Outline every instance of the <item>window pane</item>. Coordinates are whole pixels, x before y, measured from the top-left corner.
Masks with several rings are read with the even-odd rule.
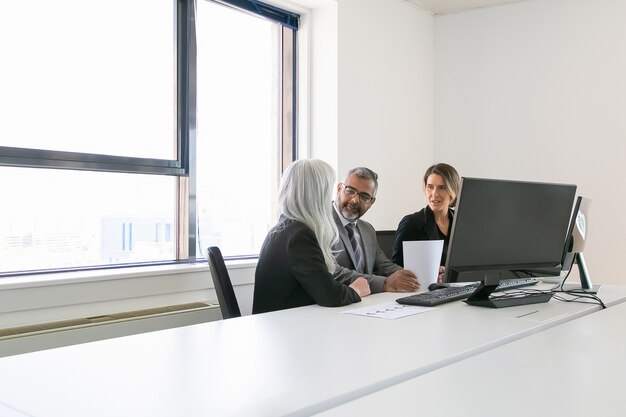
[[[3,64],[0,69],[0,146],[7,146],[166,159],[175,159],[175,103],[174,0],[29,0],[0,2],[0,54]]]
[[[278,134],[280,81],[278,39],[280,26],[252,15],[206,1],[199,1],[197,9],[197,86],[197,153],[198,251],[206,257],[206,247],[214,245],[220,246],[225,256],[257,254],[268,230],[276,221],[276,193],[279,178],[278,159]]]
[[[0,221],[0,272],[167,260],[175,260],[176,224],[176,177],[20,168],[0,168],[0,194],[5,196]]]

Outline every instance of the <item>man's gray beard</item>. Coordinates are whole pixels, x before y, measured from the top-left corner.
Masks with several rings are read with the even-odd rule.
[[[357,220],[361,217],[360,216],[358,213],[354,214],[348,211],[344,208],[341,208],[340,211],[343,217],[348,220],[353,221]]]

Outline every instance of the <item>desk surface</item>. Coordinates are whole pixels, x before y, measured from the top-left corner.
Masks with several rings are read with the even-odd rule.
[[[29,416],[7,405],[0,403],[0,416],[5,417],[29,417]]]
[[[625,414],[624,381],[626,374],[626,304],[621,304],[483,353],[345,404],[320,414],[325,417],[401,415],[448,416],[466,415],[524,417],[535,415],[579,417],[596,415],[621,417]]]
[[[598,310],[597,305],[559,302],[513,307],[498,310],[469,306],[461,302],[449,303],[429,312],[394,320],[388,320],[341,314],[342,311],[395,300],[399,294],[385,293],[368,297],[361,303],[339,308],[313,306],[184,327],[0,358],[0,402],[33,417],[110,416],[156,417],[178,415],[190,416],[251,415],[259,416],[308,415],[323,411],[562,323]],[[626,296],[626,288],[604,285],[599,294],[609,304],[623,302]]]

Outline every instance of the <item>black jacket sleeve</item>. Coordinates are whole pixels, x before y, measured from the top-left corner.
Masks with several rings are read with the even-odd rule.
[[[405,241],[424,240],[428,239],[424,230],[425,228],[425,221],[424,210],[405,216],[400,222],[397,228],[395,238],[391,262],[404,267],[403,252],[403,247],[402,243]]]
[[[292,220],[282,219],[268,234],[261,250],[256,269],[252,312],[255,314],[310,305],[316,303],[323,306],[340,306],[360,301],[358,293],[347,285],[334,280],[327,267],[321,250],[313,231],[302,223]]]
[[[310,229],[304,228],[292,236],[288,246],[288,257],[289,267],[297,281],[317,304],[330,307],[350,304],[361,300],[356,291],[344,284],[333,279],[326,266],[322,252],[315,236]]]

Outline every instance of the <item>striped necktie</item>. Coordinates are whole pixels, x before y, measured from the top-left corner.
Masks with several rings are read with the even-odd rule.
[[[355,258],[355,270],[358,272],[364,272],[363,265],[363,255],[361,249],[361,245],[359,244],[358,233],[355,229],[355,223],[347,223],[346,227],[351,244],[354,252]]]

